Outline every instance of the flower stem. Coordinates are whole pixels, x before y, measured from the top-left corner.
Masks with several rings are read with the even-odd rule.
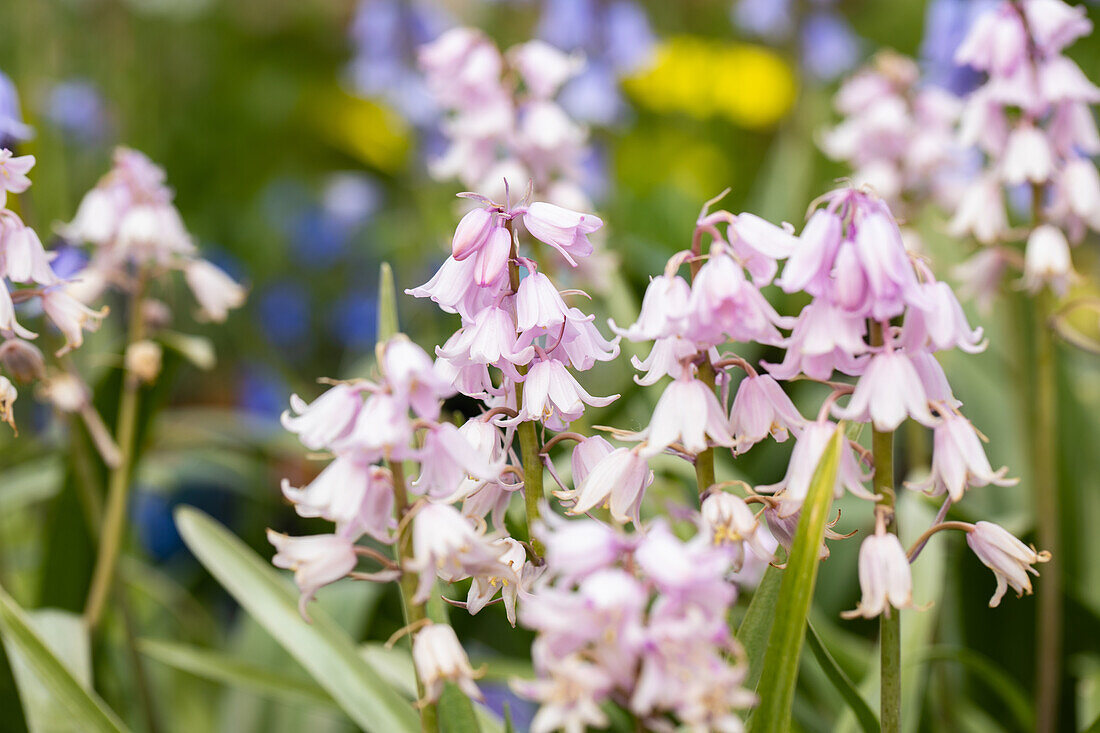
[[[1052,310],[1051,294],[1045,290],[1035,297],[1033,396],[1030,444],[1033,451],[1033,483],[1038,545],[1052,554],[1037,589],[1036,670],[1036,696],[1037,732],[1050,733],[1056,731],[1061,670],[1063,607],[1060,559],[1059,504],[1057,472],[1055,457],[1057,439],[1055,355],[1052,330],[1049,325],[1049,316]]]
[[[880,651],[881,673],[880,718],[882,733],[899,733],[901,718],[901,636],[900,611],[880,616]],[[886,531],[898,534],[898,523],[895,509],[896,497],[893,478],[894,468],[894,433],[872,430],[872,448],[875,468],[873,483],[875,492],[882,497],[875,511],[883,520]],[[884,342],[882,323],[872,322],[870,326],[871,346],[881,346]]]
[[[100,620],[112,585],[122,540],[126,527],[126,512],[134,458],[140,381],[135,374],[124,372],[122,380],[115,438],[120,458],[118,465],[112,468],[108,479],[107,500],[96,562],[84,614],[85,623],[89,629],[95,628]],[[139,275],[136,288],[129,301],[129,319],[126,347],[143,339],[144,320],[141,306],[145,288],[145,275]]]
[[[710,447],[698,453],[695,458],[695,469],[697,481],[697,490],[700,495],[716,482],[714,447]],[[713,392],[715,388],[715,372],[708,355],[704,354],[704,360],[698,371],[699,377]]]
[[[540,505],[544,497],[543,480],[543,464],[540,454],[542,450],[536,433],[534,421],[524,421],[517,426],[517,433],[520,443],[520,454],[524,477],[523,489],[525,502],[528,537],[532,549],[541,556],[544,549],[541,544],[534,536],[532,530],[540,515]],[[504,223],[512,238],[511,249],[508,263],[510,284],[512,293],[517,293],[520,283],[519,268],[517,263],[518,249],[512,221]],[[516,401],[516,409],[522,413],[523,399],[523,383],[518,381],[515,385]],[[520,374],[526,374],[526,367],[519,367]]]
[[[393,478],[396,518],[401,529],[395,545],[395,558],[400,567],[404,559],[412,556],[412,524],[405,519],[411,508],[409,504],[403,465],[400,461],[393,460],[388,462]],[[400,587],[403,611],[406,628],[414,624],[422,624],[426,617],[425,605],[411,602],[415,596],[418,583],[418,575],[403,569],[400,579]],[[419,708],[422,733],[438,733],[438,711],[435,703],[428,703]],[[416,679],[418,699],[423,700],[425,691],[418,673]]]

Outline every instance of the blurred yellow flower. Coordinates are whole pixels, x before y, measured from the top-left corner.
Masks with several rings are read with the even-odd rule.
[[[792,108],[797,92],[796,78],[791,65],[775,52],[760,46],[720,41],[691,36],[677,36],[666,40],[657,51],[654,65],[623,83],[627,92],[643,105],[660,112],[683,112],[699,118],[722,116],[746,128],[764,128],[775,124]]]
[[[407,123],[394,111],[379,101],[363,99],[335,91],[314,107],[317,113],[314,121],[328,140],[345,152],[373,167],[384,172],[395,172],[403,166],[409,153],[411,132]]]

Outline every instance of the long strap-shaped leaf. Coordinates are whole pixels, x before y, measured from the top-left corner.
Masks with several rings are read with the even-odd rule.
[[[180,507],[175,514],[177,526],[189,549],[249,614],[281,644],[333,698],[357,725],[370,733],[411,733],[419,730],[419,721],[411,705],[381,679],[357,652],[357,646],[347,633],[320,608],[312,609],[312,625],[298,615],[296,594],[272,567],[219,523],[192,507]]]
[[[807,643],[823,671],[851,709],[856,717],[857,721],[864,733],[875,733],[881,729],[877,717],[848,676],[831,655],[811,623],[807,622]]]
[[[110,708],[94,693],[83,688],[61,661],[57,659],[39,635],[35,632],[22,609],[4,589],[0,587],[0,631],[10,651],[15,648],[60,706],[71,716],[74,727],[82,731],[120,733],[128,729]]]
[[[757,693],[761,701],[752,718],[752,733],[781,733],[790,729],[791,711],[797,677],[799,660],[819,565],[818,557],[835,484],[844,433],[840,426],[827,446],[816,469],[801,511],[801,516],[781,584]]]

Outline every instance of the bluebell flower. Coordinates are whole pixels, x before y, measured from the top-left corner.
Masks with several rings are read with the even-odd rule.
[[[270,368],[263,365],[246,363],[240,370],[237,380],[237,387],[236,391],[238,406],[246,411],[262,417],[267,417],[277,420],[278,416],[287,408],[287,400],[291,390],[284,380]]]
[[[332,266],[340,260],[346,249],[350,234],[347,226],[339,220],[331,216],[321,206],[313,206],[301,213],[293,223],[291,233],[293,250],[298,260],[304,265],[314,268],[323,268]]]
[[[358,173],[348,172],[334,174],[329,177],[322,194],[322,208],[326,215],[350,230],[363,226],[374,214],[382,204],[383,188],[372,177]]]
[[[18,92],[13,82],[7,75],[0,71],[0,147],[10,147],[16,143],[28,140],[34,137],[34,128],[24,123],[20,107]]]
[[[275,345],[286,347],[299,345],[307,338],[310,328],[310,302],[309,295],[302,285],[295,281],[287,280],[270,284],[261,290],[254,299],[261,327],[269,340]]]
[[[556,47],[568,51],[583,49],[587,50],[597,45],[599,41],[596,31],[599,25],[596,0],[546,0],[538,23],[537,36]]]
[[[644,66],[651,58],[655,44],[655,37],[644,9],[636,3],[629,0],[616,0],[606,8],[604,24],[605,59],[619,74],[629,74]]]
[[[50,91],[45,104],[45,116],[65,134],[79,141],[88,143],[100,141],[107,135],[107,116],[102,97],[96,88],[89,82],[81,80],[70,80],[55,85]]]
[[[610,67],[595,60],[586,66],[582,72],[568,82],[559,94],[558,101],[570,116],[577,121],[604,126],[611,125],[623,116],[626,106],[619,90],[618,79]]]
[[[982,74],[968,65],[959,66],[954,60],[955,52],[978,16],[995,4],[997,0],[932,0],[926,10],[924,35],[920,48],[920,56],[925,78],[929,82],[961,96],[970,93],[982,80]]]
[[[354,350],[367,350],[372,347],[376,339],[378,312],[377,295],[369,292],[360,292],[348,296],[335,304],[332,321],[337,338],[347,347]]]
[[[85,266],[90,258],[82,248],[66,244],[51,248],[55,256],[50,265],[59,278],[68,279],[77,275]]]
[[[777,44],[790,37],[794,30],[791,0],[741,0],[732,7],[732,18],[735,25],[746,33]]]
[[[861,42],[846,20],[835,12],[821,11],[811,14],[804,22],[800,31],[800,40],[802,55],[801,61],[803,69],[809,74],[823,81],[833,80],[851,69],[859,62],[861,51]]]

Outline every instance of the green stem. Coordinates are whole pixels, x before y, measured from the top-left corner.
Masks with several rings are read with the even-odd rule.
[[[882,733],[899,733],[901,726],[901,636],[900,611],[895,609],[888,614],[880,615],[880,648],[881,676],[880,721]],[[875,468],[873,483],[875,492],[882,497],[876,508],[876,519],[881,518],[887,531],[897,535],[896,497],[894,485],[894,432],[872,431],[872,448]],[[870,333],[872,346],[880,346],[884,343],[882,323],[871,322]]]
[[[1042,580],[1037,584],[1036,675],[1037,732],[1051,733],[1057,729],[1057,720],[1063,638],[1063,604],[1060,560],[1059,503],[1057,472],[1055,461],[1057,439],[1055,355],[1052,330],[1049,326],[1049,317],[1053,306],[1050,291],[1044,290],[1035,297],[1034,332],[1033,411],[1029,443],[1033,452],[1033,485],[1038,541],[1041,548],[1051,553],[1051,559],[1044,569]]]
[[[136,375],[127,372],[123,374],[116,430],[116,441],[121,457],[119,464],[111,470],[108,482],[108,495],[96,563],[84,615],[86,624],[90,629],[95,628],[100,619],[112,586],[122,540],[126,527],[126,510],[134,459],[140,381]],[[126,348],[143,338],[144,323],[141,304],[144,292],[144,276],[139,276],[138,285],[131,298]]]
[[[697,490],[700,495],[716,482],[715,461],[714,447],[709,447],[695,455],[695,469],[697,481]],[[715,389],[716,375],[708,356],[704,353],[704,360],[698,371],[699,378],[713,391]]]
[[[543,479],[544,473],[540,446],[534,422],[526,421],[518,424],[517,433],[520,443],[520,454],[524,478],[524,492],[528,538],[532,549],[541,557],[544,549],[539,541],[535,539],[532,530],[540,515],[540,505],[544,497]],[[512,222],[508,221],[506,226],[512,238],[511,248],[508,266],[511,291],[517,293],[520,281],[517,259],[518,249]],[[522,412],[523,400],[523,383],[516,382],[516,410]],[[520,373],[526,373],[526,367],[520,367]]]
[[[400,461],[388,461],[393,478],[396,517],[401,529],[395,545],[395,558],[400,568],[404,558],[412,557],[412,525],[407,519],[410,508],[403,466]],[[418,575],[403,569],[400,579],[400,587],[403,611],[406,627],[423,622],[427,616],[424,604],[413,603],[418,584]],[[436,703],[428,703],[419,708],[422,733],[437,733],[439,729],[438,722],[438,711]],[[416,679],[418,699],[424,700],[425,691],[418,673]]]

